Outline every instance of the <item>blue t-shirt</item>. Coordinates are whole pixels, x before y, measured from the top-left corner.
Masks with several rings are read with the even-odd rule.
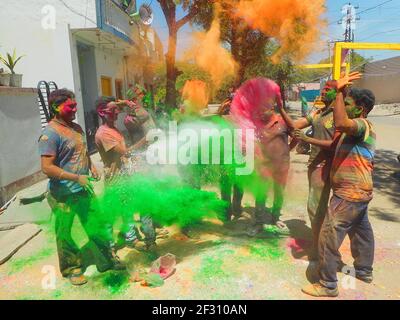
[[[39,139],[39,151],[41,156],[56,156],[54,164],[67,172],[82,175],[89,175],[89,160],[85,137],[85,135],[81,127],[77,124],[73,123],[73,127],[70,127],[54,118],[43,131]],[[82,191],[83,189],[77,182],[66,180],[62,180],[51,178],[49,182],[49,189],[52,194],[60,196],[64,196]]]

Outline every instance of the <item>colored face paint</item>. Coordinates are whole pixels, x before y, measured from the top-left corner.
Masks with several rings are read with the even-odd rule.
[[[325,105],[329,105],[335,100],[336,96],[336,90],[332,89],[330,86],[326,86],[322,89],[321,94],[321,98]]]
[[[59,114],[64,121],[69,122],[73,121],[75,119],[75,115],[77,111],[77,104],[75,100],[69,98],[68,100],[63,103],[59,106],[56,109]]]
[[[361,114],[363,109],[360,107],[356,106],[355,102],[354,101],[351,97],[347,97],[344,102],[345,102],[346,112],[349,118],[352,119],[360,117]]]
[[[336,90],[333,89],[329,90],[326,94],[326,100],[331,102],[335,100],[336,98],[337,93]]]

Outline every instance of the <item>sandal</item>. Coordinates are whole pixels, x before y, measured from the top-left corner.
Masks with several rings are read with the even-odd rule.
[[[74,272],[68,276],[68,278],[71,284],[75,286],[78,286],[86,284],[88,281],[86,277],[82,274],[80,270],[76,272]]]
[[[169,231],[165,228],[157,228],[156,230],[156,234],[159,235],[168,235],[169,233]]]
[[[286,224],[281,220],[279,219],[275,221],[275,225],[280,233],[289,235],[290,233],[290,231]]]

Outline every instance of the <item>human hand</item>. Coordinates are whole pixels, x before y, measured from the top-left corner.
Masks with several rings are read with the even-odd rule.
[[[97,168],[93,165],[91,167],[91,171],[90,169],[92,177],[97,181],[99,181],[101,179],[101,175],[98,172]]]
[[[299,129],[295,129],[293,133],[293,137],[298,140],[301,140],[306,142],[308,138],[306,134],[301,130]]]
[[[91,195],[95,194],[94,193],[94,188],[92,183],[91,182],[96,180],[86,175],[79,175],[77,181],[78,182],[80,186],[82,186],[85,191],[86,191]]]
[[[277,97],[276,102],[279,110],[283,110],[283,103],[281,97]]]
[[[335,86],[337,90],[340,90],[344,88],[349,85],[353,84],[353,81],[361,78],[362,74],[358,72],[353,72],[347,75],[343,75],[339,80],[336,80],[335,84],[336,84]]]

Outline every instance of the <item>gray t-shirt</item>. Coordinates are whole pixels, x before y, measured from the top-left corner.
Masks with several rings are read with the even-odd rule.
[[[321,140],[332,140],[334,136],[335,130],[333,116],[333,110],[330,106],[328,109],[320,110],[313,114],[308,116],[307,118],[313,129],[313,138]],[[311,150],[308,165],[311,166],[317,166],[325,163],[332,160],[333,156],[333,152],[319,147],[311,144]]]
[[[67,172],[82,175],[89,175],[89,160],[85,136],[85,134],[82,129],[78,124],[73,123],[72,128],[54,118],[43,131],[39,139],[39,150],[40,156],[55,156],[55,165]],[[79,192],[84,189],[76,182],[68,180],[62,180],[51,178],[49,182],[49,190],[53,195],[64,196]]]

